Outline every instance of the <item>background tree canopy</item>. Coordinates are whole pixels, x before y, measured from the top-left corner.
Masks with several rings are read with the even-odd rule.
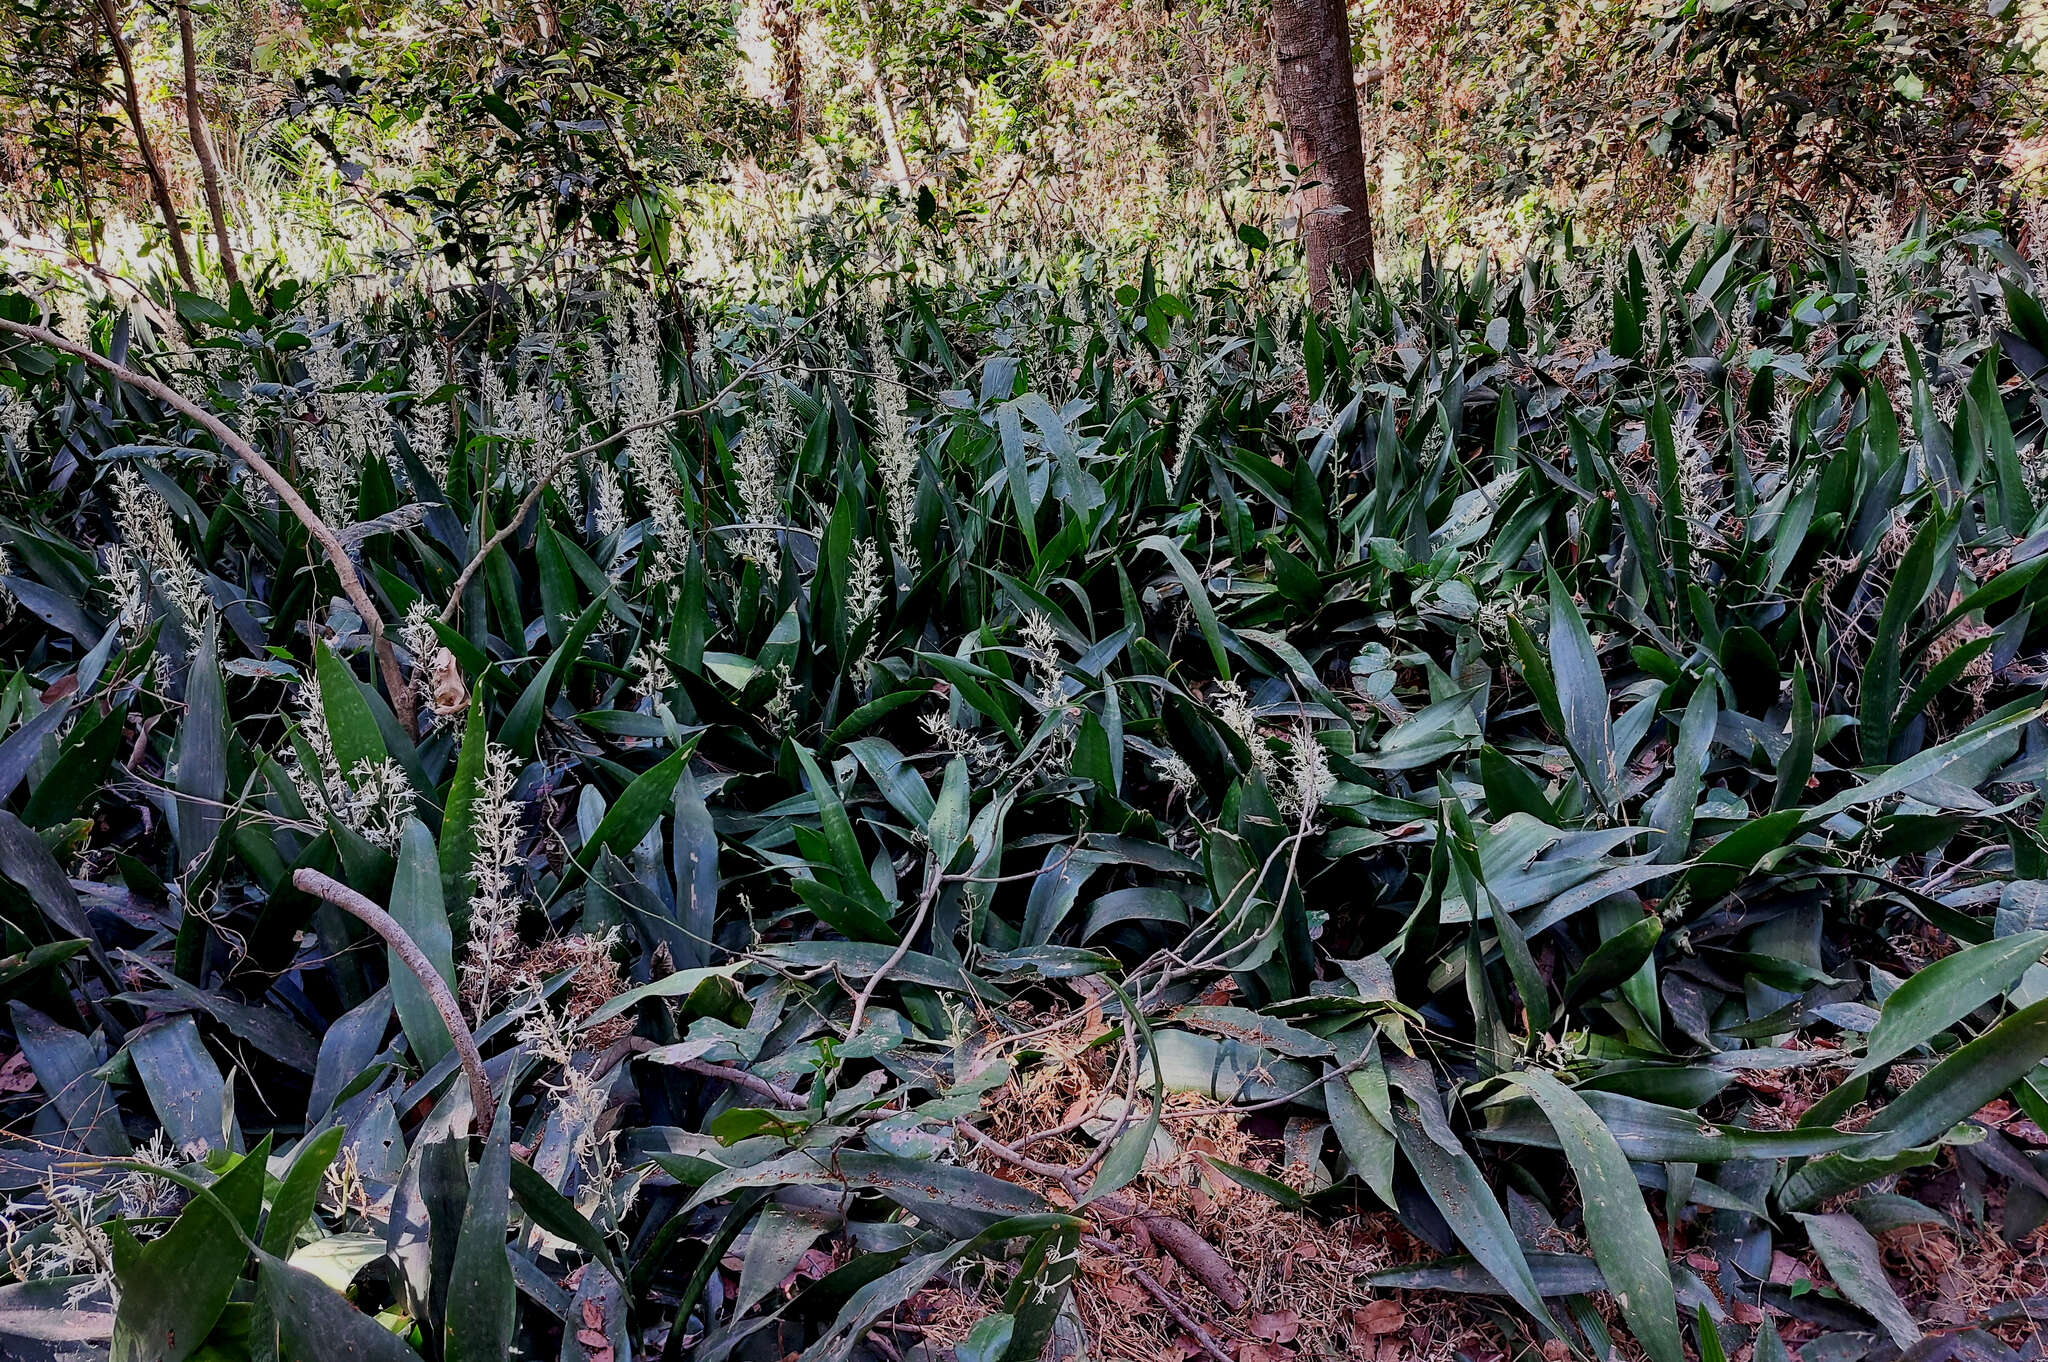
[[[1012,3],[892,0],[528,4],[0,0],[0,1357],[135,1361],[1022,1362],[1049,1359],[2032,1362],[2048,1303],[2048,282],[2036,0]]]

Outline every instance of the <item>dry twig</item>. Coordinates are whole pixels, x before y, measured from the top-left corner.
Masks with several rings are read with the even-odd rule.
[[[1124,1268],[1201,1347],[1205,1353],[1217,1362],[1233,1362],[1228,1353],[1224,1352],[1207,1330],[1178,1302],[1167,1288],[1139,1266],[1115,1244],[1096,1236],[1086,1236],[1086,1242],[1101,1251],[1115,1255],[1122,1261]]]

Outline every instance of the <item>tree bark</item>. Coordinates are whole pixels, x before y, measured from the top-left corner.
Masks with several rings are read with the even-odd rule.
[[[1374,265],[1368,191],[1352,59],[1346,0],[1274,0],[1272,15],[1276,91],[1287,133],[1289,153],[1301,180],[1295,197],[1314,307],[1324,312],[1331,306],[1333,276],[1337,287],[1350,288],[1372,277]]]
[[[792,145],[800,150],[804,144],[806,131],[806,112],[803,95],[802,77],[801,33],[803,17],[793,0],[766,0],[762,11],[773,49],[773,75],[781,90],[784,108],[789,120]]]
[[[123,75],[123,102],[154,199],[161,215],[180,277],[188,291],[197,291],[196,277],[175,204],[142,118],[138,88],[131,52],[125,39],[113,0],[97,0],[97,11],[110,40]]]
[[[223,276],[230,287],[239,286],[240,280],[225,213],[217,164],[204,121],[199,89],[196,48],[189,6],[186,0],[178,0],[177,11],[184,76],[184,95],[189,135],[202,175],[203,188],[215,235]]]
[[[872,57],[862,57],[861,74],[870,91],[879,135],[883,143],[892,181],[907,191],[913,182],[911,172],[900,139],[888,82]]]

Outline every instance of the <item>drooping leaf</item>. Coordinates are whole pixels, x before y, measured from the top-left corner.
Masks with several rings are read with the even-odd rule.
[[[1426,1135],[1417,1117],[1397,1104],[1394,1115],[1396,1140],[1444,1219],[1469,1252],[1524,1310],[1554,1335],[1558,1332],[1508,1220],[1475,1162],[1460,1150],[1451,1149]]]
[[[1627,1159],[1611,1133],[1581,1097],[1548,1074],[1526,1069],[1509,1078],[1529,1093],[1554,1127],[1579,1186],[1588,1242],[1603,1275],[1635,1337],[1654,1362],[1684,1362],[1674,1290],[1663,1246]]]
[[[1909,1052],[2008,991],[2048,950],[2048,931],[2027,931],[1967,948],[1936,961],[1911,975],[1887,998],[1877,1024],[1869,1033],[1863,1058],[1855,1073],[1869,1072]]]
[[[1892,1285],[1883,1265],[1881,1249],[1868,1231],[1848,1213],[1798,1216],[1812,1245],[1843,1295],[1878,1321],[1898,1347],[1905,1349],[1920,1341],[1923,1333]]]

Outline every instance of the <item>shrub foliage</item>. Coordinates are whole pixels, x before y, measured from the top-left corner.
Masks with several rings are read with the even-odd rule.
[[[1375,1285],[1500,1300],[1503,1327],[1600,1351],[1619,1330],[1657,1362],[1781,1345],[1752,1308],[1905,1347],[1921,1330],[1874,1237],[1941,1218],[1910,1180],[1935,1163],[2004,1182],[2008,1238],[2041,1218],[2036,1166],[1979,1112],[2001,1100],[2048,1126],[2048,844],[2042,833],[2045,314],[2027,265],[1994,229],[1919,225],[1898,245],[1713,230],[1369,290],[1319,318],[1250,273],[1044,279],[858,267],[792,273],[787,305],[691,309],[643,292],[181,295],[174,327],[105,312],[45,320],[29,294],[4,297],[7,592],[0,784],[9,1027],[5,1333],[137,1357],[855,1357],[909,1347],[916,1328],[870,1331],[940,1280],[978,1307],[946,1341],[962,1359],[1071,1354],[1094,1324],[1082,1269],[1133,1255],[1131,1218],[1199,1115],[1240,1107],[1288,1156],[1208,1164],[1221,1186],[1312,1219],[1390,1212],[1420,1249]],[[1198,1252],[1163,1302],[1202,1348],[1238,1347],[1227,1278]],[[1050,1065],[1089,1075],[1079,1109],[1018,1129],[1015,1095]],[[1834,1294],[1794,1291],[1772,1270],[1774,1249],[1812,1255]]]

